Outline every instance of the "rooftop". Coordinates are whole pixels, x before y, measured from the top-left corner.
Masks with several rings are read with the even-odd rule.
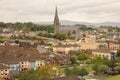
[[[7,69],[10,68],[2,64],[0,64],[0,69]]]

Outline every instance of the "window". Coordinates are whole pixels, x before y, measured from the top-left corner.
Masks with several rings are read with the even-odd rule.
[[[21,63],[24,64],[24,62]]]

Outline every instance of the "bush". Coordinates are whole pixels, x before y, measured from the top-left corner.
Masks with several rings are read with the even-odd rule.
[[[76,63],[76,58],[73,56],[71,56],[70,59],[71,63],[74,64]]]
[[[120,73],[120,66],[116,66],[115,69],[117,71]]]
[[[109,68],[105,65],[100,65],[99,67],[99,71],[103,73],[105,73],[108,69]]]
[[[88,59],[87,61],[86,59],[86,64],[92,64],[92,60]]]
[[[65,67],[65,71],[64,69],[66,75],[70,75],[73,74],[78,75],[83,77],[84,76],[88,74],[88,71],[84,68],[79,69],[78,67],[73,67],[72,69],[66,68]]]
[[[81,68],[79,71],[79,75],[83,77],[83,76],[88,75],[88,72],[85,68]]]

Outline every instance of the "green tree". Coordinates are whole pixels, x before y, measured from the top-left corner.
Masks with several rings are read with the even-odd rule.
[[[88,75],[88,72],[85,68],[81,68],[79,71],[79,75],[83,77],[83,76]]]
[[[65,34],[57,33],[56,33],[54,37],[55,38],[60,40],[64,40],[67,39]]]
[[[81,54],[76,58],[80,61],[83,61],[88,59],[88,56],[85,54]]]
[[[70,59],[71,63],[74,64],[76,63],[76,58],[73,56],[71,56]]]
[[[49,80],[51,76],[55,75],[54,74],[54,72],[52,68],[53,66],[49,64],[47,65],[42,66],[39,70],[38,68],[38,75],[39,75],[41,79]]]
[[[118,50],[116,56],[119,57],[120,57],[120,50]]]
[[[107,71],[108,69],[109,68],[105,65],[100,65],[99,67],[99,71],[103,73]]]
[[[32,70],[25,72],[20,74],[19,77],[19,79],[17,80],[39,80],[39,77],[36,71]]]
[[[111,68],[112,70],[113,72],[113,70],[116,65],[115,64],[115,60],[109,60],[107,64],[107,66]]]
[[[99,65],[100,64],[96,63],[92,66],[92,68],[96,73],[97,75],[99,71]]]
[[[79,69],[79,68],[75,66],[72,68],[68,68],[68,67],[64,69],[66,75],[72,75],[70,74],[78,75],[83,77],[83,76],[88,74],[88,71],[84,68]]]
[[[120,73],[120,66],[116,66],[115,69],[117,71]]]

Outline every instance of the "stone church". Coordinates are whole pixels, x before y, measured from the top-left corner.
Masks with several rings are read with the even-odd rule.
[[[63,27],[60,23],[58,14],[57,7],[56,7],[55,11],[54,24],[54,34],[59,33],[66,34],[70,33],[76,37],[76,40],[78,40],[80,36],[79,35],[79,27],[68,25],[64,25]]]

